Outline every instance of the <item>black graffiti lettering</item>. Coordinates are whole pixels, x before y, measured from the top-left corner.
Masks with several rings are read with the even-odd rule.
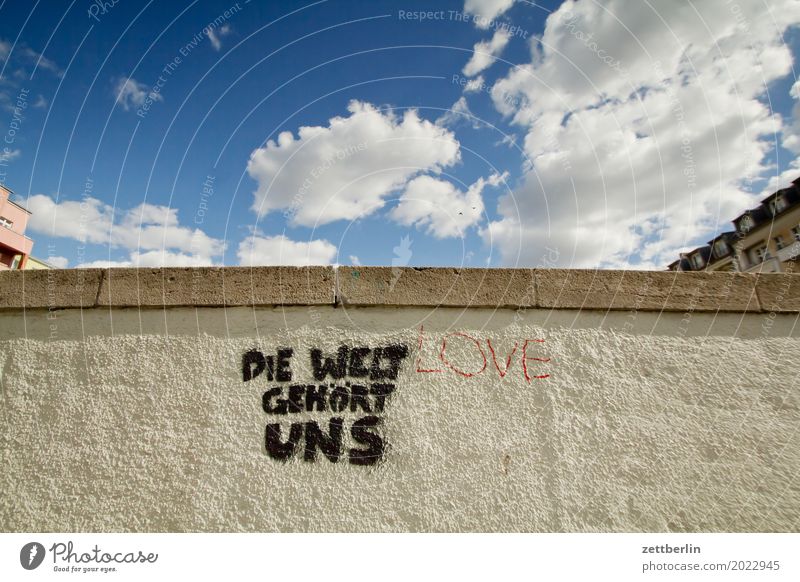
[[[364,361],[368,354],[370,353],[371,349],[367,347],[357,347],[350,350],[349,371],[348,375],[352,377],[366,377],[369,373],[369,368],[365,365]]]
[[[324,411],[326,408],[327,386],[321,385],[318,387],[314,385],[306,385],[306,410],[310,412],[314,410],[315,406],[317,411]]]
[[[381,418],[376,416],[366,416],[354,422],[351,428],[351,435],[354,441],[360,444],[369,446],[365,449],[350,448],[349,453],[349,463],[356,465],[372,465],[378,463],[383,457],[385,450],[385,444],[382,437],[375,430],[381,423]]]
[[[339,386],[332,386],[333,389],[330,398],[329,404],[332,411],[337,412],[341,412],[346,409],[349,401],[349,393],[347,388]]]
[[[284,443],[281,438],[281,429],[280,424],[269,424],[266,427],[265,440],[265,446],[269,456],[280,461],[285,462],[295,454],[296,447],[303,434],[303,425],[298,423],[293,423],[290,428],[288,440]]]
[[[384,412],[385,404],[387,398],[395,389],[395,385],[390,383],[372,383],[370,389],[370,393],[375,396],[375,412]]]
[[[288,386],[276,386],[263,393],[262,404],[264,411],[270,414],[293,414],[303,412],[324,412],[329,410],[338,413],[346,411],[355,412],[377,413],[385,411],[387,399],[395,391],[395,383],[372,383],[369,388],[363,385],[352,385],[348,381],[345,386],[332,384],[328,385],[296,384]]]
[[[341,379],[346,375],[348,348],[347,346],[340,346],[335,361],[332,357],[324,356],[324,363],[321,349],[311,349],[311,358],[314,377],[318,380],[324,380],[329,373],[333,379]]]
[[[278,414],[285,415],[288,411],[287,401],[284,399],[277,399],[275,404],[273,406],[273,399],[274,399],[282,394],[282,387],[276,387],[264,392],[262,399],[262,406],[265,412],[269,414]]]
[[[373,352],[373,359],[370,371],[370,379],[374,380],[381,379],[396,379],[403,359],[408,356],[408,349],[406,345],[398,344],[375,349]],[[384,359],[388,360],[388,368],[382,368],[380,364]]]
[[[288,393],[288,413],[300,413],[303,409],[303,400],[306,390],[306,385],[290,385]]]
[[[372,412],[368,397],[369,392],[366,386],[356,385],[352,385],[350,389],[350,408],[351,412],[356,412],[358,406],[365,412]]]
[[[306,420],[291,423],[283,427],[276,423],[267,424],[264,439],[265,447],[269,456],[282,462],[300,454],[301,440],[305,446],[302,452],[304,462],[316,462],[320,453],[332,463],[337,463],[345,454],[350,464],[366,466],[378,464],[384,457],[388,446],[383,435],[383,414],[387,408],[389,399],[396,389],[396,383],[402,363],[409,353],[408,346],[399,343],[375,348],[340,345],[336,351],[327,353],[315,348],[309,350],[313,375],[318,384],[297,383],[269,387],[262,395],[262,406],[265,413],[275,415],[329,412],[325,419]],[[264,374],[270,381],[291,382],[293,376],[291,365],[294,348],[278,348],[275,355],[266,356],[255,348],[242,355],[242,378],[246,382]],[[352,416],[348,420],[352,449],[345,442],[345,416]],[[352,382],[343,378],[363,378]]]
[[[315,421],[310,421],[305,424],[305,442],[304,461],[313,462],[316,460],[316,453],[318,447],[329,461],[336,463],[341,455],[342,431],[344,422],[342,418],[335,417],[330,419],[329,424],[329,431],[327,435],[323,432]]]
[[[293,355],[294,350],[291,348],[280,348],[277,352],[277,357],[275,373],[275,377],[277,381],[281,382],[292,381],[292,370],[289,368],[290,364],[289,360]]]
[[[262,352],[255,350],[251,350],[242,355],[242,374],[244,382],[250,381],[258,376],[267,369],[267,361]],[[269,360],[268,379],[272,381],[272,359],[270,356]]]

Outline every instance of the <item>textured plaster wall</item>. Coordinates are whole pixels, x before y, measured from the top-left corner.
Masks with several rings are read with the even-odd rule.
[[[122,309],[0,311],[0,451],[0,530],[18,531],[797,531],[800,512],[800,398],[798,391],[800,340],[794,315],[465,309],[319,307]],[[295,458],[281,464],[265,451],[265,424],[315,418],[327,422],[329,412],[275,417],[262,410],[262,393],[279,383],[262,376],[243,382],[241,355],[254,347],[269,355],[279,347],[294,347],[291,368],[296,382],[312,382],[309,349],[333,352],[341,345],[374,347],[400,343],[410,346],[383,417],[384,459],[373,467],[331,462],[320,454],[314,463]],[[486,340],[491,342],[501,371],[517,342],[508,372],[501,378]],[[544,339],[527,346],[529,382],[521,366],[524,339]],[[348,426],[359,414],[345,412],[345,448],[354,445]],[[443,337],[448,341],[444,357],[467,377],[446,366],[439,356]]]

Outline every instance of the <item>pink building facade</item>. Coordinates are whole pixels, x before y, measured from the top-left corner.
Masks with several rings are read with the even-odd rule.
[[[0,270],[23,269],[31,253],[33,241],[24,235],[30,213],[27,209],[10,200],[11,191],[0,185]]]

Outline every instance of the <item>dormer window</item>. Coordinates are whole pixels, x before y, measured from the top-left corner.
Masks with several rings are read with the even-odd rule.
[[[729,253],[729,247],[724,240],[720,239],[714,243],[714,252],[717,257],[721,257]]]
[[[762,263],[770,257],[767,247],[764,243],[752,249],[750,255],[751,260],[754,264],[758,264]]]
[[[777,194],[769,203],[769,207],[771,215],[774,216],[778,214],[784,210],[787,206],[786,200],[782,194]]]
[[[747,232],[754,227],[754,221],[750,215],[745,215],[740,219],[739,224],[739,229],[743,232]]]
[[[701,254],[697,252],[697,254],[692,255],[691,259],[693,266],[696,270],[699,270],[703,268],[704,264],[703,258]]]

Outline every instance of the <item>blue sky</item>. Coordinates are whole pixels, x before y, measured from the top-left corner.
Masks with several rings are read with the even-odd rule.
[[[651,7],[636,0],[525,2],[517,0],[253,2],[36,2],[9,0],[0,3],[0,132],[0,179],[33,213],[28,234],[35,239],[34,255],[59,266],[321,264],[663,268],[675,255],[729,228],[728,221],[768,192],[800,175],[800,89],[795,76],[800,8],[793,0],[742,3],[702,1]]]

